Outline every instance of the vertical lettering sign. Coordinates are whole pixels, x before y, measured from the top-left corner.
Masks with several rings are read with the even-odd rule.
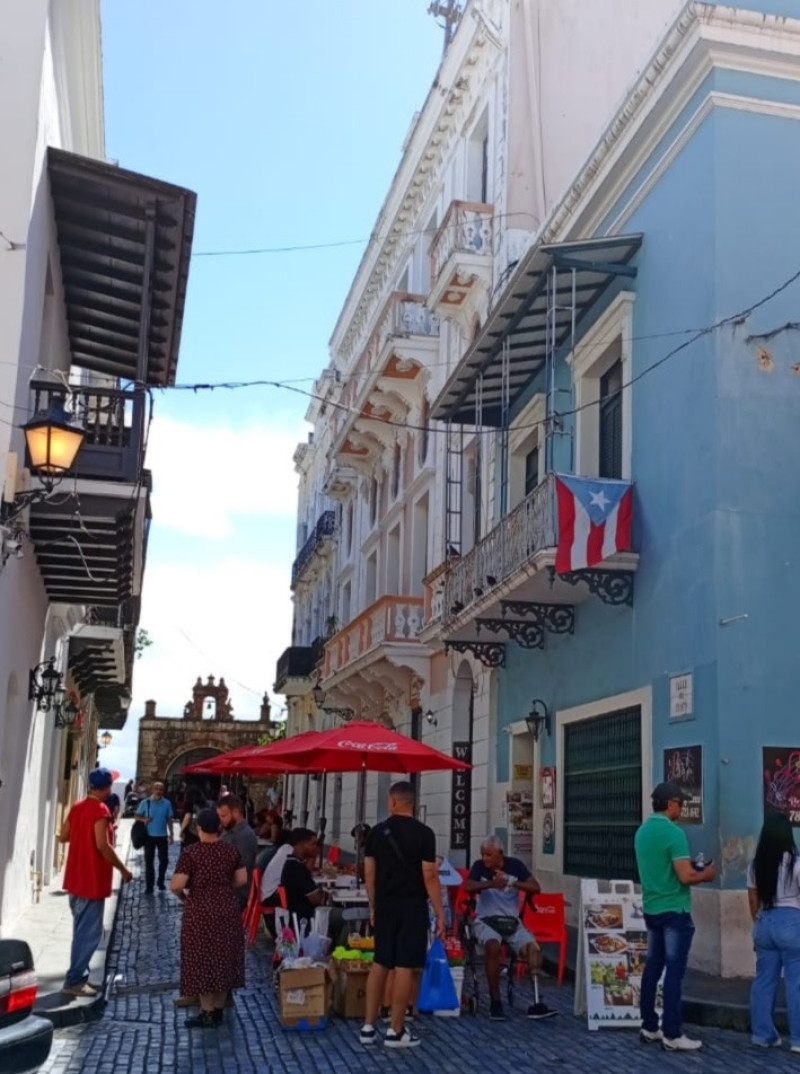
[[[452,777],[451,825],[450,849],[465,849],[469,857],[470,844],[471,796],[471,769],[455,770]],[[471,764],[472,746],[470,742],[453,742],[453,755],[455,759]]]

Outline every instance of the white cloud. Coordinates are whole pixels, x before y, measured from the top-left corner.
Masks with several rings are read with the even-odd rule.
[[[120,771],[125,779],[134,775],[138,725],[146,699],[156,699],[160,715],[180,716],[197,676],[224,676],[230,689],[236,718],[258,716],[262,691],[267,690],[278,710],[284,699],[272,697],[276,659],[291,642],[291,611],[288,565],[267,563],[230,556],[211,562],[186,563],[178,567],[149,562],[146,572],[141,623],[149,632],[154,643],[135,664],[134,697],[125,729],[114,734],[113,744],[102,752],[102,764]]]
[[[257,516],[295,518],[297,503],[297,480],[292,459],[296,446],[303,436],[303,428],[283,428],[272,425],[246,425],[240,429],[230,425],[194,425],[166,417],[156,417],[151,428],[146,463],[154,472],[153,511],[158,525],[207,538],[223,538],[233,535],[237,518]]]

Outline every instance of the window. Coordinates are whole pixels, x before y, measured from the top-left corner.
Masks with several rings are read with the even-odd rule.
[[[472,132],[467,145],[467,172],[466,195],[468,201],[483,203],[488,203],[489,193],[489,143],[488,114],[485,113]]]
[[[525,455],[525,481],[524,492],[526,497],[535,490],[539,483],[539,450],[538,445]]]
[[[412,562],[411,595],[422,596],[424,589],[423,580],[429,572],[428,558],[429,524],[429,496],[427,493],[414,504],[413,511]]]
[[[354,506],[352,499],[347,505],[346,516],[346,548],[348,557],[352,554],[353,548]]]
[[[386,583],[385,592],[389,595],[399,595],[401,591],[400,580],[401,558],[401,535],[400,526],[396,525],[388,534],[386,550]]]
[[[636,869],[633,842],[634,834],[642,819],[641,709],[639,706],[564,725],[564,873],[577,876],[604,879],[636,879]]]
[[[429,446],[430,432],[429,434],[430,407],[426,396],[423,395],[420,411],[420,428],[417,441],[418,457],[418,462],[420,466],[424,465],[427,459]]]
[[[623,291],[579,342],[571,358],[576,410],[576,473],[591,477],[595,476],[630,480],[632,468],[632,386],[628,383],[631,379],[634,294]]]
[[[347,581],[342,587],[341,608],[341,624],[343,628],[350,622],[351,616],[351,595],[352,591],[351,582]]]
[[[600,379],[599,426],[599,477],[620,479],[622,475],[622,389],[623,381],[622,362],[618,359]]]
[[[365,593],[365,606],[369,606],[375,602],[377,598],[378,563],[377,549],[370,554],[366,560]]]
[[[370,484],[369,505],[369,512],[370,526],[373,527],[376,523],[377,519],[380,494],[380,487],[377,478],[373,477]]]
[[[400,443],[396,442],[394,448],[392,475],[392,498],[396,500],[400,491],[402,468],[402,449]]]

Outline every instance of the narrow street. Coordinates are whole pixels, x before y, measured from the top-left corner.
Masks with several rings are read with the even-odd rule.
[[[145,898],[141,878],[141,857],[137,854],[132,867],[138,876],[124,892],[108,967],[117,979],[102,1020],[58,1032],[43,1074],[196,1074],[224,1071],[228,1074],[363,1072],[397,1070],[441,1072],[490,1071],[494,1074],[513,1074],[524,1069],[573,1071],[577,1074],[645,1074],[654,1070],[709,1072],[713,1074],[756,1074],[764,1069],[764,1053],[748,1044],[745,1035],[714,1029],[688,1030],[704,1039],[705,1047],[699,1054],[675,1056],[641,1045],[631,1030],[587,1032],[585,1019],[572,1016],[573,989],[547,985],[547,1001],[559,1010],[559,1017],[544,1023],[527,1022],[523,1012],[528,1001],[523,987],[519,989],[513,1017],[502,1026],[488,1022],[485,1004],[477,1016],[448,1019],[420,1016],[415,1025],[424,1043],[415,1051],[389,1052],[380,1045],[367,1050],[358,1043],[359,1022],[334,1019],[323,1032],[289,1032],[279,1026],[271,978],[269,950],[261,939],[247,954],[248,987],[237,994],[235,1010],[226,1013],[226,1025],[219,1031],[190,1031],[182,1026],[187,1012],[175,1009],[172,1000],[177,996],[180,905],[168,894]],[[770,1069],[777,1072],[797,1070],[797,1059],[786,1048],[769,1052]]]

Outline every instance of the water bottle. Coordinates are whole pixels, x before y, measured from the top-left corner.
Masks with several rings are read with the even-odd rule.
[[[702,851],[694,858],[694,867],[696,871],[701,872],[705,869],[706,864],[704,855]]]

